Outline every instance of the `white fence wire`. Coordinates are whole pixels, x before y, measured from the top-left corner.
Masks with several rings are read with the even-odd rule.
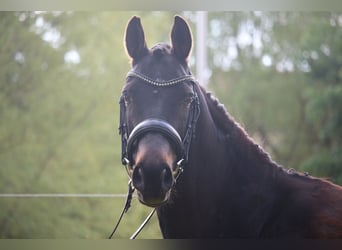
[[[74,194],[56,193],[46,193],[36,194],[38,193],[30,194],[13,194],[7,193],[9,194],[0,194],[0,198],[124,198],[128,195],[126,194]]]

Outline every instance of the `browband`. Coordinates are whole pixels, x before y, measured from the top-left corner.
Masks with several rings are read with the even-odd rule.
[[[169,86],[177,84],[187,80],[195,81],[195,78],[191,75],[186,75],[170,80],[154,80],[145,75],[141,74],[132,70],[127,73],[127,77],[136,77],[146,82],[155,86],[161,87],[165,86]]]

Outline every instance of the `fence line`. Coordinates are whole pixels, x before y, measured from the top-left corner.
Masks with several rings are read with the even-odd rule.
[[[124,198],[128,195],[126,194],[74,194],[56,193],[41,193],[25,194],[27,193],[21,194],[15,194],[7,193],[5,194],[0,194],[0,198]]]

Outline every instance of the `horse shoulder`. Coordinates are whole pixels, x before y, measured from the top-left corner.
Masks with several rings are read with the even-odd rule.
[[[317,185],[312,195],[316,199],[316,203],[314,207],[314,215],[311,223],[316,237],[323,238],[342,238],[342,187],[334,184],[330,182],[322,180],[319,185]]]
[[[287,198],[288,208],[285,213],[295,221],[300,221],[307,226],[307,229],[304,236],[307,238],[342,238],[342,187],[320,178],[305,176],[298,173],[294,174],[287,174],[286,183],[287,187],[286,189],[288,194]],[[301,226],[299,222],[297,226]]]

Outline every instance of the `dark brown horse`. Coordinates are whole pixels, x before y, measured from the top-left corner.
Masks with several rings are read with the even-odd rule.
[[[128,54],[132,60],[132,70],[128,73],[121,100],[121,124],[120,128],[123,149],[122,158],[137,191],[139,200],[146,205],[157,208],[158,217],[162,234],[166,238],[273,238],[277,237],[296,238],[342,238],[342,188],[328,181],[283,168],[273,161],[267,153],[249,137],[241,126],[235,122],[222,105],[215,98],[196,82],[189,69],[187,61],[192,47],[192,37],[188,24],[180,17],[176,16],[171,34],[171,45],[160,43],[149,49],[146,44],[143,30],[139,17],[134,17],[129,21],[125,36],[125,43]]]

